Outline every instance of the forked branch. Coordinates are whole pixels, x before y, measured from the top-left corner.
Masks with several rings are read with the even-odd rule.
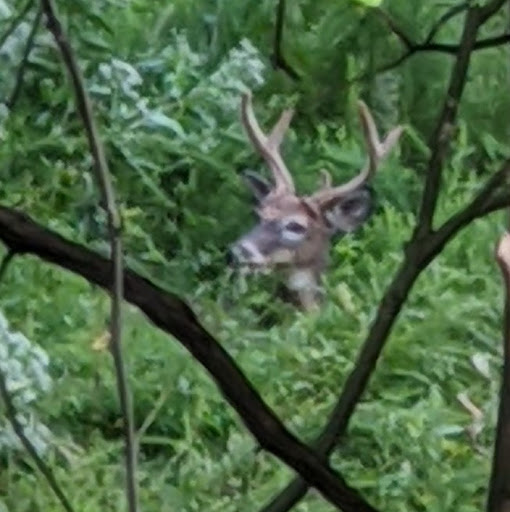
[[[417,53],[430,52],[442,53],[454,56],[458,53],[461,46],[457,44],[433,42],[439,31],[449,20],[465,11],[469,8],[469,2],[465,2],[453,6],[445,12],[432,27],[423,42],[414,41],[382,8],[375,11],[383,18],[390,29],[402,42],[405,47],[405,51],[398,57],[388,63],[381,66],[375,72],[376,74],[386,72],[397,67]],[[473,46],[473,50],[481,50],[500,46],[510,42],[510,33],[504,33],[499,35],[477,40]],[[496,4],[487,4],[486,8],[488,15],[484,18],[486,19],[499,9],[499,7],[494,11],[493,6]],[[356,81],[364,77],[365,73],[352,80]]]

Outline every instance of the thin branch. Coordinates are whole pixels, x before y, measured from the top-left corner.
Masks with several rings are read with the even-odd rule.
[[[392,32],[400,39],[404,46],[410,49],[415,46],[414,42],[399,26],[388,12],[383,9],[378,7],[376,11],[384,20]]]
[[[384,19],[386,23],[391,30],[402,42],[406,49],[400,56],[378,68],[374,73],[377,74],[386,72],[396,68],[411,57],[418,53],[427,52],[432,52],[443,53],[454,56],[458,53],[460,47],[458,44],[442,43],[435,43],[433,40],[439,31],[450,19],[469,8],[469,3],[464,3],[451,7],[433,26],[422,43],[413,41],[396,23],[387,12],[380,8],[376,10]],[[510,42],[510,34],[506,33],[499,35],[475,41],[472,51],[476,51],[501,46]],[[494,12],[494,5],[483,14],[482,21],[483,24]],[[363,73],[352,80],[352,83],[364,78],[370,73]]]
[[[11,110],[15,107],[22,89],[25,73],[28,63],[29,57],[34,45],[36,34],[39,28],[42,14],[42,10],[39,6],[26,42],[22,59],[18,68],[14,88],[6,102],[6,106]]]
[[[123,292],[123,260],[121,234],[121,220],[116,205],[115,197],[107,162],[101,142],[96,128],[89,97],[86,91],[83,78],[72,49],[58,18],[51,0],[41,0],[41,4],[47,19],[47,25],[59,48],[72,81],[78,109],[83,121],[95,167],[96,177],[102,197],[102,204],[106,211],[111,250],[112,268],[110,331],[111,331],[110,348],[113,355],[118,392],[124,425],[126,468],[126,496],[130,512],[136,512],[138,508],[137,486],[136,479],[136,456],[137,452],[134,428],[134,417],[131,396],[124,365],[121,343],[121,330],[122,324],[121,311]]]
[[[452,6],[449,10],[444,13],[431,28],[425,40],[425,44],[432,42],[433,40],[440,30],[446,23],[459,14],[465,11],[469,8],[469,2],[464,2],[457,5]]]
[[[454,44],[434,43],[425,43],[421,44],[415,44],[409,48],[400,56],[376,69],[375,72],[369,73],[366,72],[352,79],[351,82],[355,82],[367,77],[371,74],[378,74],[386,72],[396,68],[416,54],[422,52],[433,52],[444,53],[453,56],[455,56],[459,50],[459,46]],[[473,51],[476,51],[501,46],[510,42],[510,34],[504,34],[480,40],[474,44]]]
[[[277,69],[281,69],[283,71],[291,78],[296,81],[300,80],[301,78],[298,72],[288,63],[283,54],[282,49],[283,32],[285,16],[285,0],[278,0],[276,15],[273,50],[272,59],[273,66]]]
[[[176,296],[165,291],[127,268],[124,274],[124,299],[139,307],[154,324],[177,339],[210,374],[227,400],[237,412],[244,423],[263,448],[277,457],[301,475],[310,485],[315,487],[328,501],[345,512],[376,512],[375,508],[366,502],[357,491],[348,485],[340,474],[325,463],[307,446],[287,430],[275,413],[263,400],[227,352],[201,325],[188,305]],[[27,216],[11,208],[0,206],[0,238],[8,248],[19,253],[28,253],[75,273],[92,283],[108,290],[111,283],[110,260],[80,245],[67,240],[56,233],[39,225]]]
[[[68,512],[75,512],[63,491],[58,484],[49,466],[46,465],[31,442],[24,433],[24,429],[17,417],[17,413],[8,391],[4,374],[0,370],[0,395],[5,405],[7,417],[14,431],[25,449],[29,455],[34,461],[37,467],[48,483],[52,490],[64,509]]]
[[[24,7],[20,13],[15,17],[13,19],[11,23],[7,29],[0,38],[0,48],[2,48],[5,43],[25,17],[31,9],[34,3],[34,0],[29,0]]]
[[[506,232],[502,235],[496,250],[496,260],[500,267],[504,283],[505,293],[503,328],[503,367],[500,387],[498,416],[496,428],[496,437],[493,450],[493,456],[486,508],[487,512],[504,512],[510,510],[510,208],[509,206]],[[508,0],[508,13],[510,16],[510,0]]]
[[[504,512],[510,510],[510,385],[510,232],[506,231],[500,239],[496,252],[496,258],[502,273],[505,289],[505,296],[503,338],[503,368],[499,402],[499,408],[491,476],[490,480],[487,507],[487,512]]]
[[[451,75],[450,81],[440,117],[431,138],[429,145],[432,152],[426,172],[425,185],[421,203],[415,235],[421,237],[432,230],[433,216],[436,208],[441,180],[444,160],[448,151],[460,100],[465,86],[467,71],[479,28],[485,20],[487,13],[479,7],[470,7],[467,12],[465,22],[457,56]],[[502,5],[505,0],[497,0]]]
[[[0,368],[0,396],[5,406],[6,414],[7,418],[19,440],[45,479],[64,509],[68,512],[74,512],[73,508],[55,478],[52,471],[41,458],[31,441],[25,434],[23,426],[18,419],[18,415],[6,383],[6,377]],[[0,282],[2,282],[10,263],[16,254],[15,251],[10,250],[2,260],[0,267]]]

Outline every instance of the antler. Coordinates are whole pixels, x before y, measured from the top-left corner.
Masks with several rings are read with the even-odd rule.
[[[364,102],[358,101],[359,114],[368,151],[368,161],[360,173],[345,184],[335,187],[323,187],[310,198],[321,206],[325,206],[332,201],[346,195],[369,181],[375,173],[380,163],[389,153],[398,140],[403,130],[403,126],[398,126],[392,129],[383,141],[380,141],[376,126],[372,116],[368,108]]]
[[[276,191],[294,193],[295,189],[293,179],[284,162],[280,154],[280,146],[284,135],[289,125],[293,115],[293,110],[289,109],[284,111],[268,136],[265,135],[261,129],[253,112],[251,92],[248,91],[242,95],[242,107],[241,111],[242,121],[250,140],[256,149],[264,159],[268,165],[272,173]]]

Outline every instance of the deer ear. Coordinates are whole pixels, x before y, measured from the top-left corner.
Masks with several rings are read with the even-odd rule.
[[[243,180],[251,191],[256,201],[259,202],[261,201],[268,195],[272,188],[270,184],[261,176],[257,173],[248,169],[247,171],[243,172],[242,175]]]
[[[351,192],[345,196],[338,198],[335,202],[328,204],[327,209],[323,209],[322,212],[327,224],[334,234],[345,234],[356,230],[368,219],[372,212],[374,200],[374,195],[371,189],[367,185]]]

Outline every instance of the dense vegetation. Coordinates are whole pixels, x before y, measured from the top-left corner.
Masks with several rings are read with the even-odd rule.
[[[185,298],[292,432],[308,442],[319,434],[351,368],[386,286],[402,258],[402,248],[411,236],[429,150],[427,144],[441,106],[453,59],[449,53],[419,51],[390,69],[381,71],[407,50],[382,13],[360,1],[300,0],[287,5],[282,52],[293,73],[271,67],[276,1],[78,0],[57,5],[85,76],[121,206],[127,266]],[[504,225],[502,212],[477,220],[459,234],[421,276],[399,318],[368,388],[331,463],[380,511],[480,511],[485,502],[493,449],[501,360],[502,289],[493,249]],[[20,378],[16,399],[34,442],[79,511],[124,510],[121,419],[107,340],[109,296],[81,278],[27,255],[14,258],[1,282],[1,368]],[[139,478],[142,510],[258,511],[285,484],[293,472],[261,450],[205,372],[175,341],[156,329],[136,309],[125,306],[123,339],[140,445]],[[356,100],[363,96],[384,129],[401,122],[407,126],[399,151],[386,162],[374,182],[379,205],[364,229],[339,241],[332,249],[332,263],[326,277],[327,299],[320,313],[305,316],[272,296],[276,283],[266,277],[242,281],[224,268],[224,250],[252,221],[248,196],[238,175],[244,168],[264,168],[243,135],[238,115],[240,92],[252,88],[259,117],[270,123],[283,106],[295,104],[297,112],[284,152],[301,191],[316,188],[321,167],[329,168],[336,182],[354,174],[363,162],[364,149],[355,112]],[[51,36],[40,19],[37,2],[0,2],[0,177],[0,205],[19,208],[44,225],[103,254],[107,251],[104,215],[99,209],[97,190],[90,172],[91,159],[68,79]],[[437,223],[467,203],[508,153],[510,101],[508,48],[495,46],[474,52],[440,195]],[[0,423],[0,511],[53,511],[61,508],[4,420]],[[406,34],[421,42],[454,1],[385,0],[383,8]],[[462,11],[441,28],[436,40],[456,45],[463,25]],[[335,509],[312,490],[295,510],[325,512]],[[503,9],[483,26],[479,38],[503,33],[509,22]],[[464,406],[467,397],[484,413],[475,418]]]

